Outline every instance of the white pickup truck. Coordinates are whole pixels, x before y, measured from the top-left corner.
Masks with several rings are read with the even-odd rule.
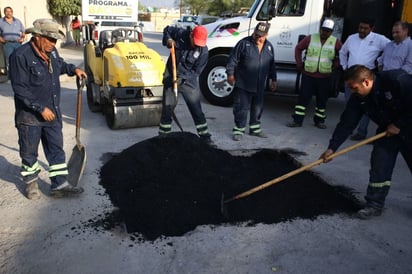
[[[207,44],[209,51],[209,59],[207,65],[199,78],[201,91],[204,96],[211,104],[224,106],[231,105],[233,98],[232,89],[234,88],[226,82],[226,67],[227,61],[231,50],[239,40],[247,36],[251,35],[255,27],[259,22],[266,21],[270,22],[271,26],[269,32],[268,38],[274,46],[278,77],[278,91],[284,93],[297,93],[299,88],[299,76],[296,72],[295,66],[294,49],[300,38],[319,31],[320,23],[324,16],[324,8],[327,1],[330,5],[331,0],[256,0],[251,7],[249,12],[246,16],[230,18],[206,25],[209,35]]]

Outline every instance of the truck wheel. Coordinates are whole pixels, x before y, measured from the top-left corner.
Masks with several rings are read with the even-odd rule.
[[[214,105],[223,106],[230,106],[233,102],[233,86],[229,85],[227,81],[226,69],[226,65],[228,61],[228,55],[217,55],[210,58],[205,68],[201,74],[199,78],[200,85],[201,91],[203,95],[207,101]]]

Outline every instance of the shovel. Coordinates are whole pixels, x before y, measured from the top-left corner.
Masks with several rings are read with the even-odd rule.
[[[322,164],[325,161],[322,159],[318,159],[318,160],[306,165],[299,168],[281,176],[271,180],[263,184],[257,186],[249,190],[239,194],[229,199],[225,200],[222,193],[221,206],[221,211],[223,215],[227,216],[227,210],[225,204],[230,202],[250,195],[282,181],[309,169],[315,166]],[[336,157],[346,153],[359,147],[372,142],[381,138],[382,138],[388,134],[385,131],[376,135],[366,139],[351,146],[336,152],[332,154],[327,159],[330,160]]]
[[[86,159],[86,152],[85,147],[81,144],[80,139],[80,125],[81,117],[82,95],[82,91],[85,84],[85,80],[77,78],[76,83],[78,88],[77,97],[77,101],[76,124],[76,144],[72,150],[72,154],[68,162],[68,173],[69,173],[67,178],[69,183],[74,186],[77,186],[83,173],[85,167]]]
[[[174,43],[173,41],[170,51],[172,67],[173,88],[173,90],[175,97],[177,103],[178,95],[177,76],[176,62],[176,59]],[[172,109],[172,117],[173,119],[176,123],[181,131],[183,132],[183,129],[180,123],[175,114],[174,109]]]

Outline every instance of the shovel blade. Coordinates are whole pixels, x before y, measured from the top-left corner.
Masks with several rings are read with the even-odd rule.
[[[67,178],[69,183],[74,186],[78,186],[80,180],[84,170],[86,161],[86,151],[84,147],[85,146],[79,145],[81,146],[75,145],[72,151],[72,154],[69,160],[68,165],[68,173],[69,173]]]

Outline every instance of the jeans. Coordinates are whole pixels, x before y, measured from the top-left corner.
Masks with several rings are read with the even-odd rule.
[[[6,64],[8,67],[9,59],[10,55],[12,54],[14,50],[20,46],[22,44],[15,42],[8,42],[3,45],[6,60]]]
[[[233,108],[234,120],[236,128],[243,129],[246,127],[248,115],[250,111],[249,126],[255,126],[260,125],[260,122],[263,111],[264,94],[263,91],[254,93],[255,92],[249,92],[245,90],[239,88],[235,88],[233,92],[234,92],[234,101]]]
[[[370,119],[369,118],[366,114],[364,114],[359,122],[359,124],[357,130],[357,134],[359,134],[361,136],[366,137],[368,132],[368,128]],[[348,101],[351,95],[351,92],[349,88],[345,85],[345,100]]]

